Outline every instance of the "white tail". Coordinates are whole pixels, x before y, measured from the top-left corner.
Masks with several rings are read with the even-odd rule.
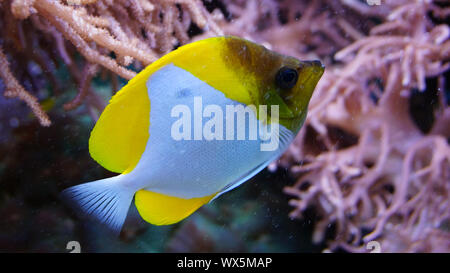
[[[119,233],[125,220],[131,202],[135,193],[135,191],[124,186],[120,181],[124,176],[120,175],[119,176],[103,179],[75,186],[67,189],[62,192],[62,196],[65,200],[69,200],[70,204],[81,210],[85,214],[108,226],[115,234]]]

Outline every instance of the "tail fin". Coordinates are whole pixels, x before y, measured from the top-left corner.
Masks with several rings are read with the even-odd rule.
[[[67,189],[62,192],[61,196],[77,209],[83,213],[95,219],[109,227],[115,234],[119,233],[124,222],[131,202],[135,193],[132,189],[128,189],[119,182],[122,177],[120,174],[119,176],[103,179],[75,186]]]

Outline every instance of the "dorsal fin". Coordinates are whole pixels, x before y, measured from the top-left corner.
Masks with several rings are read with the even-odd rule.
[[[149,133],[150,102],[148,98],[145,80],[141,79],[140,81],[135,81],[134,84],[129,83],[113,97],[108,105],[100,117],[91,133],[89,141],[89,150],[92,157],[101,165],[112,172],[123,173],[132,166],[136,165],[145,148]]]

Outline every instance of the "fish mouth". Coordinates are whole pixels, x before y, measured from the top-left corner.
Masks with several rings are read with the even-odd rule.
[[[310,61],[302,61],[299,68],[300,72],[301,75],[305,75],[302,77],[302,83],[305,84],[311,84],[314,86],[310,86],[311,92],[314,90],[315,86],[320,79],[323,74],[325,70],[325,66],[321,61],[317,60],[312,60]]]
[[[309,67],[312,68],[312,71],[310,71],[314,74],[318,74],[322,75],[325,69],[325,65],[319,60],[312,60],[310,61],[302,61],[300,67],[301,68],[305,68]]]
[[[319,60],[313,60],[311,61],[305,61],[305,63],[315,67],[320,67],[321,69],[325,69],[325,65]]]

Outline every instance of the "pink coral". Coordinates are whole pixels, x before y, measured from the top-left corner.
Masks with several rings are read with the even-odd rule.
[[[429,18],[428,13],[445,18],[449,12],[448,8],[441,8],[431,1],[390,1],[378,15],[384,22],[369,29],[367,35],[344,21],[335,25],[348,33],[353,42],[335,40],[334,45],[340,49],[333,57],[334,64],[328,67],[315,92],[310,105],[308,118],[300,134],[283,158],[271,167],[281,166],[286,167],[298,178],[296,185],[285,187],[285,192],[294,197],[289,203],[295,208],[290,217],[300,218],[307,207],[314,206],[321,218],[315,229],[314,242],[323,241],[326,228],[332,223],[336,224],[335,238],[328,243],[330,251],[340,248],[350,251],[367,251],[365,243],[376,239],[381,245],[381,250],[385,252],[450,251],[450,234],[446,226],[450,220],[450,149],[447,139],[450,135],[450,108],[445,104],[443,91],[445,78],[442,74],[449,68],[450,41],[448,25],[436,25]],[[412,89],[425,90],[427,77],[438,77],[440,85],[438,94],[442,102],[440,107],[435,113],[435,123],[430,132],[424,135],[413,122],[409,110],[409,101]],[[283,41],[282,32],[286,30],[291,40],[312,39],[319,33],[323,43],[335,38],[318,25],[311,27],[307,38],[302,38],[300,31],[306,28],[308,20],[321,15],[315,6],[313,10],[308,9],[299,21],[264,32],[278,32],[277,41]],[[344,20],[340,17],[328,14],[330,22]],[[336,140],[336,129],[340,138]],[[380,85],[373,84],[374,78]],[[348,4],[353,1],[341,1]],[[298,51],[297,55],[306,54]]]

